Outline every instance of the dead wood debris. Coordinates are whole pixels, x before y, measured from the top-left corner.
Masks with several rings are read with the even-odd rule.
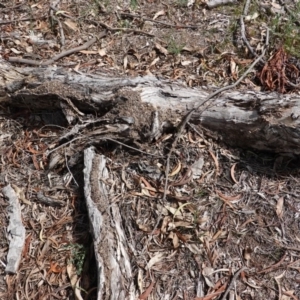
[[[293,64],[288,61],[288,56],[283,47],[280,47],[264,66],[261,71],[257,75],[261,83],[266,90],[275,91],[282,93],[286,93],[298,87],[295,82],[299,76],[299,69]]]
[[[21,210],[17,195],[14,190],[10,185],[8,185],[2,189],[4,196],[8,199],[9,203],[8,211],[9,215],[9,224],[7,230],[9,242],[9,248],[7,256],[7,264],[5,270],[8,273],[14,274],[18,271],[22,256],[22,252],[24,247],[25,237],[25,229],[22,223]]]

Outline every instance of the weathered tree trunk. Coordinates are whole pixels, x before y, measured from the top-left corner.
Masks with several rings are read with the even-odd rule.
[[[126,125],[127,132],[133,129],[137,131],[151,122],[151,112],[156,111],[160,114],[160,121],[168,121],[174,122],[184,116],[189,110],[205,100],[208,94],[205,90],[188,88],[179,83],[160,80],[155,77],[131,78],[109,78],[105,76],[90,74],[78,74],[74,72],[67,72],[61,69],[53,67],[45,68],[14,68],[3,61],[0,65],[0,102],[8,102],[11,106],[27,108],[34,110],[62,109],[74,113],[67,119],[71,122],[78,116],[94,113],[111,119],[115,125],[119,122],[129,117],[135,122],[133,127],[131,121]],[[251,91],[230,91],[219,95],[203,113],[195,112],[191,118],[191,122],[200,124],[208,129],[218,132],[224,141],[232,145],[276,152],[300,153],[300,95],[280,95],[276,93],[267,93]]]

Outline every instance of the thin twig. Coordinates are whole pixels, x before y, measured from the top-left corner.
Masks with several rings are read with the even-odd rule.
[[[219,300],[226,300],[227,296],[233,285],[236,280],[243,270],[244,272],[244,270],[248,268],[244,266],[238,270],[234,275],[231,280],[230,284],[227,287],[221,299]]]
[[[9,57],[8,60],[9,62],[20,63],[41,66],[46,66],[51,64],[63,57],[86,49],[96,42],[97,38],[101,38],[105,36],[106,36],[106,31],[104,31],[100,33],[98,37],[95,37],[90,40],[84,44],[78,47],[73,48],[62,52],[58,54],[52,58],[46,61],[38,61],[26,59],[24,59],[16,57]]]
[[[66,151],[65,151],[64,155],[65,153],[65,158],[66,166],[69,172],[77,187],[79,187],[79,185],[76,180],[68,165],[68,161]]]
[[[241,32],[241,36],[243,41],[251,53],[254,57],[257,57],[257,54],[252,47],[248,41],[245,34],[245,30],[244,19],[243,21],[244,16],[242,14],[240,17]]]
[[[244,8],[243,13],[240,17],[241,35],[243,41],[248,49],[254,57],[258,57],[258,55],[251,45],[250,44],[247,39],[245,30],[244,17],[248,15],[249,5],[250,7],[251,0],[246,0],[246,2]],[[266,41],[269,41],[269,31],[267,31]],[[261,59],[261,61],[264,65],[265,63],[264,59]]]
[[[246,0],[245,6],[244,7],[243,14],[245,17],[248,13],[249,8],[251,0]]]
[[[53,20],[57,22],[60,30],[61,44],[61,46],[64,46],[65,44],[65,37],[63,28],[61,23],[59,19],[55,16],[54,17],[53,11],[57,11],[58,10],[54,7],[57,5],[58,5],[59,1],[58,2],[52,5],[52,7],[50,4],[50,15]]]
[[[148,153],[144,151],[134,147],[128,145],[117,140],[111,138],[105,137],[103,137],[104,140],[108,140],[119,144],[125,147],[136,151],[146,155],[155,157],[162,158],[162,156],[157,155],[150,153]]]
[[[130,146],[115,139],[109,137],[103,136],[99,136],[101,137],[96,137],[100,140],[107,140],[121,145],[125,147],[136,151],[146,155],[155,157],[160,158],[162,158],[162,156],[157,155],[150,153],[148,153],[144,151],[134,147]],[[47,155],[49,155],[54,152],[68,145],[77,140],[84,139],[87,137],[85,136],[78,136],[67,142],[63,144],[62,144],[55,148],[47,152]]]
[[[50,8],[55,11],[58,12],[59,11],[59,14],[67,18],[75,20],[77,19],[73,17],[61,11],[60,11],[55,7],[52,5],[50,5]]]

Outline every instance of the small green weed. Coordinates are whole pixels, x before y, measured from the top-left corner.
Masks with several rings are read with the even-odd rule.
[[[79,244],[75,243],[77,244],[70,244],[65,248],[71,251],[71,255],[70,262],[75,266],[77,273],[77,275],[80,275],[82,271],[86,253],[86,251],[83,245]]]
[[[130,26],[130,21],[126,19],[125,20],[121,20],[119,23],[121,28],[129,28]]]
[[[299,24],[300,6],[300,2],[297,2],[294,9],[292,14],[286,14],[286,17],[279,15],[276,16],[271,19],[269,27],[274,38],[274,43],[278,44],[282,44],[287,52],[291,55],[296,57],[300,57],[300,37],[299,39],[300,31]]]
[[[209,195],[208,191],[207,191],[203,189],[198,189],[200,190],[196,190],[195,193],[195,197],[199,198],[204,197]]]
[[[185,45],[183,44],[179,44],[178,41],[177,43],[173,37],[169,39],[168,46],[167,48],[169,53],[172,54],[177,55],[181,53]]]
[[[134,11],[136,9],[138,5],[138,1],[136,0],[130,0],[130,6]]]
[[[177,0],[176,3],[178,7],[187,7],[188,0]]]

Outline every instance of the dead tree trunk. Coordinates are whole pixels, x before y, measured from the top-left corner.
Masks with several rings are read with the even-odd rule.
[[[111,118],[115,127],[120,123],[125,123],[121,127],[132,132],[131,138],[135,136],[134,132],[151,123],[151,112],[157,111],[160,116],[160,121],[169,121],[174,122],[182,117],[192,108],[205,100],[209,91],[188,88],[179,83],[160,80],[155,77],[131,78],[110,78],[101,75],[69,73],[61,69],[53,67],[45,68],[14,68],[10,65],[2,61],[0,65],[0,99],[2,103],[6,102],[15,107],[28,109],[36,111],[63,109],[70,123],[79,117],[89,114],[96,114],[102,117]],[[192,117],[191,122],[199,124],[218,133],[226,143],[236,146],[276,152],[300,153],[300,95],[280,95],[276,93],[267,93],[252,91],[229,91],[218,96],[202,114],[195,112]],[[125,122],[130,118],[129,123]]]

